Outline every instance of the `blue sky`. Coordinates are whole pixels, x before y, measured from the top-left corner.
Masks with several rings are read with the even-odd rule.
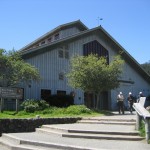
[[[1,11],[0,16],[0,47],[7,50],[11,50],[13,49],[18,50],[31,42],[47,32],[60,25],[66,23],[80,19],[88,28],[92,28],[100,25],[116,40],[141,64],[150,61],[150,0],[0,0]],[[103,19],[98,22],[98,17]]]

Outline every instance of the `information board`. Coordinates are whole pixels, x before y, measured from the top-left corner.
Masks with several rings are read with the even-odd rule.
[[[22,99],[23,97],[23,89],[19,88],[14,88],[4,87],[0,87],[0,98],[7,98]]]

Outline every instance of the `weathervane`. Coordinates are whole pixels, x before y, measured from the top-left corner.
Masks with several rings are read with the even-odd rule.
[[[100,21],[102,21],[104,19],[99,17],[97,19],[98,27],[100,25]]]

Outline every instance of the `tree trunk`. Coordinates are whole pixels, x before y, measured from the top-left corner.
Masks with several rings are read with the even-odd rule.
[[[100,100],[100,92],[96,94],[96,110],[99,110],[100,106],[99,108]]]

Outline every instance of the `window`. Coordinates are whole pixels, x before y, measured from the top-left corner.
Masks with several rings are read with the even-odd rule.
[[[47,39],[48,43],[52,42],[52,38],[50,37]]]
[[[59,38],[59,33],[57,33],[56,35],[55,33],[54,40],[58,40]]]
[[[45,100],[49,100],[48,99],[51,95],[51,90],[45,89],[41,89],[41,99]]]
[[[59,50],[59,55],[58,53],[59,57],[59,58],[63,58],[63,50]]]
[[[107,61],[108,64],[109,62],[109,54],[108,50],[105,49],[99,42],[95,40],[95,41],[90,42],[83,45],[83,54],[84,56],[88,56],[90,54],[97,54],[100,58],[102,56],[106,57]]]
[[[64,73],[62,72],[60,73],[59,74],[59,80],[64,80]]]
[[[66,46],[61,46],[58,52],[59,59],[60,58],[64,58],[69,59],[69,54],[68,45],[64,45]]]
[[[42,40],[41,45],[44,45],[45,43],[45,41],[43,41]]]
[[[66,91],[57,90],[57,95],[66,95]]]
[[[65,51],[64,54],[66,59],[69,59],[69,51]]]
[[[38,47],[39,45],[40,44],[36,44],[35,47]]]

